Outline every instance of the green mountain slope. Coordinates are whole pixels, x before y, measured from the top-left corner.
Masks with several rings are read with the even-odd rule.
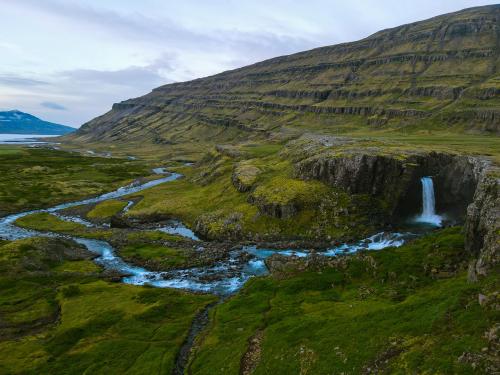
[[[0,133],[7,134],[29,134],[52,135],[60,135],[69,133],[74,131],[75,129],[71,127],[50,122],[44,121],[32,115],[16,110],[6,111],[0,112]]]
[[[166,85],[155,89],[147,95],[115,104],[111,111],[87,123],[69,139],[77,141],[145,141],[161,144],[172,144],[195,140],[216,141],[261,138],[325,128],[335,132],[380,129],[415,131],[426,129],[459,132],[499,133],[500,111],[499,35],[500,31],[500,4],[469,9],[382,31],[360,41],[319,48],[304,52],[272,59],[249,66],[193,81]]]

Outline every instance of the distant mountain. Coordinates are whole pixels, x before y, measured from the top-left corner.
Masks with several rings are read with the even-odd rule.
[[[32,115],[16,110],[12,110],[10,111],[0,111],[0,134],[28,134],[51,135],[60,135],[67,134],[75,130],[74,128],[50,122],[44,121]]]
[[[316,130],[344,132],[353,130],[400,129],[407,131],[419,131],[423,129],[500,134],[500,4],[468,9],[381,31],[357,42],[339,44],[276,58],[209,77],[186,82],[169,84],[155,89],[147,95],[115,104],[111,111],[87,123],[69,137],[73,141],[128,142],[146,142],[166,144],[212,140],[219,142],[231,139],[248,139]]]

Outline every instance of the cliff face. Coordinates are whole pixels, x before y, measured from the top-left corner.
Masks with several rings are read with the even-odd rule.
[[[294,127],[313,122],[321,126],[340,127],[347,125],[360,127],[453,127],[460,129],[499,133],[500,113],[500,85],[498,79],[500,20],[500,5],[469,9],[382,31],[360,41],[325,47],[273,59],[213,76],[188,82],[165,85],[142,97],[115,104],[110,112],[87,123],[70,139],[77,141],[143,141],[172,144],[200,139],[205,141],[227,139],[244,139],[263,137],[284,127]]]
[[[472,200],[479,178],[481,159],[464,156],[432,152],[424,152],[393,155],[389,154],[371,153],[361,150],[339,153],[320,153],[295,163],[295,176],[304,179],[314,179],[319,180],[352,194],[365,194],[383,199],[389,216],[389,220],[399,217],[418,213],[421,208],[421,189],[420,178],[426,176],[433,176],[436,193],[436,206],[439,211],[445,211],[458,217],[465,216],[466,207]]]
[[[469,279],[473,281],[479,276],[483,276],[493,272],[497,272],[498,265],[500,261],[500,170],[490,167],[483,171],[479,184],[474,196],[474,200],[467,210],[466,231],[466,249],[477,256],[477,260],[470,265],[469,272]]]
[[[465,226],[466,250],[476,257],[469,270],[469,278],[473,280],[494,271],[500,262],[500,171],[488,160],[483,158],[432,152],[427,152],[393,155],[384,155],[362,151],[328,153],[323,151],[311,156],[311,148],[309,145],[309,154],[306,159],[296,160],[295,169],[296,176],[303,179],[316,179],[353,194],[365,194],[383,199],[386,203],[387,222],[397,222],[403,217],[420,212],[421,206],[421,186],[419,181],[422,176],[432,176],[434,181],[437,211],[464,220]],[[307,155],[307,151],[303,149],[300,153]]]

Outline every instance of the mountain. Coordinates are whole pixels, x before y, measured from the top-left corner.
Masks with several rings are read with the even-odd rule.
[[[63,135],[74,131],[74,128],[50,122],[44,121],[32,115],[16,110],[0,112],[0,133],[7,134],[28,134],[51,135]]]
[[[85,142],[91,141],[146,142],[162,144],[173,144],[196,140],[247,139],[276,136],[319,129],[335,132],[386,130],[418,131],[423,130],[500,134],[500,73],[499,69],[500,33],[500,4],[468,9],[381,31],[359,41],[324,47],[291,55],[274,58],[256,64],[188,82],[169,84],[155,89],[147,95],[115,104],[111,111],[87,123],[71,136],[70,140]]]

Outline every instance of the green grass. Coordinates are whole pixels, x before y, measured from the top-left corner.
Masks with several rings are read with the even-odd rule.
[[[207,304],[214,300],[213,296],[191,294],[173,290],[147,288],[108,282],[97,279],[96,272],[98,268],[87,260],[70,260],[61,254],[73,245],[54,239],[35,238],[7,243],[0,246],[0,315],[2,319],[0,330],[0,373],[11,374],[71,374],[94,373],[104,374],[137,373],[171,373],[177,352],[184,340],[194,315]]]
[[[162,269],[167,269],[184,266],[189,261],[190,255],[190,251],[186,249],[178,249],[156,244],[146,243],[135,243],[126,246],[120,250],[120,255],[126,259],[133,259],[137,262],[144,263],[151,260],[155,262],[158,267]]]
[[[102,239],[111,239],[118,237],[122,240],[133,243],[144,242],[166,241],[174,243],[182,240],[182,237],[158,231],[150,230],[138,230],[132,231],[115,228],[107,229],[101,229],[89,228],[81,224],[63,220],[49,213],[43,212],[25,216],[17,220],[15,224],[23,228],[41,231],[48,231],[84,237]]]
[[[362,131],[348,135],[355,138],[370,139],[379,142],[384,142],[384,147],[407,150],[416,149],[420,149],[428,151],[437,151],[475,155],[482,155],[491,157],[496,163],[500,163],[500,137],[492,136],[479,135],[446,133],[429,131],[422,131],[421,134],[408,134],[396,132],[374,132]]]
[[[89,228],[82,224],[63,220],[54,215],[44,212],[24,216],[15,222],[16,225],[25,228],[40,231],[54,232],[82,237],[97,239],[109,240],[115,237],[122,235],[123,230],[113,228],[109,229]]]
[[[62,264],[55,267],[54,271],[58,272],[81,273],[91,273],[96,272],[96,273],[100,271],[100,267],[92,261],[88,260],[82,260],[78,261],[66,262]]]
[[[16,220],[16,225],[28,229],[61,233],[75,236],[109,241],[117,246],[120,254],[126,261],[153,269],[164,270],[192,265],[196,263],[192,255],[192,249],[182,247],[182,237],[165,233],[158,231],[118,229],[104,229],[88,228],[81,224],[64,221],[49,213],[36,213]],[[69,271],[78,272],[80,267],[86,268],[90,264],[74,262],[63,267],[70,267]],[[164,243],[172,245],[167,247]],[[91,268],[86,271],[90,272]]]
[[[41,212],[25,216],[21,218],[16,221],[16,225],[24,228],[37,230],[42,231],[49,231],[65,233],[72,234],[81,232],[86,230],[86,227],[82,224],[77,223],[63,220],[49,213],[45,212]]]
[[[126,214],[132,217],[145,218],[158,215],[177,218],[194,228],[203,228],[203,235],[210,239],[228,239],[257,238],[278,239],[289,238],[324,239],[328,237],[339,238],[368,232],[371,228],[364,213],[366,205],[362,196],[353,200],[346,194],[332,189],[317,181],[302,181],[291,177],[292,172],[290,161],[273,153],[261,159],[250,159],[249,163],[258,167],[260,171],[255,182],[255,191],[241,193],[232,184],[233,167],[240,161],[216,154],[209,154],[198,167],[185,170],[186,178],[158,186],[135,195],[144,198]],[[263,206],[294,204],[298,209],[296,214],[286,219],[280,219],[269,214]],[[337,214],[345,208],[349,209],[349,215]]]
[[[278,278],[267,277],[251,280],[239,294],[217,308],[212,315],[212,323],[195,356],[191,368],[194,374],[238,373],[241,359],[248,347],[248,341],[259,329],[264,331],[260,357],[254,374],[329,374],[334,373],[359,374],[368,367],[374,368],[377,358],[383,358],[379,364],[386,373],[441,373],[468,374],[474,372],[470,363],[459,362],[458,357],[464,352],[481,353],[482,348],[488,345],[483,335],[499,318],[498,312],[478,305],[477,294],[491,292],[499,279],[495,275],[477,284],[467,283],[464,271],[467,259],[463,249],[463,238],[458,228],[444,230],[397,249],[391,249],[354,256],[346,265],[291,272]],[[486,367],[486,356],[477,362],[478,369]],[[456,273],[447,274],[451,269],[457,269]]]
[[[110,200],[99,203],[92,210],[87,213],[87,217],[93,219],[105,219],[109,218],[118,213],[122,211],[127,204],[128,203],[124,201],[114,200]]]
[[[61,203],[99,194],[116,188],[142,176],[150,175],[150,170],[143,162],[112,158],[84,157],[79,154],[45,149],[24,148],[17,146],[0,146],[0,200],[0,216],[10,213],[30,209],[47,207]]]

